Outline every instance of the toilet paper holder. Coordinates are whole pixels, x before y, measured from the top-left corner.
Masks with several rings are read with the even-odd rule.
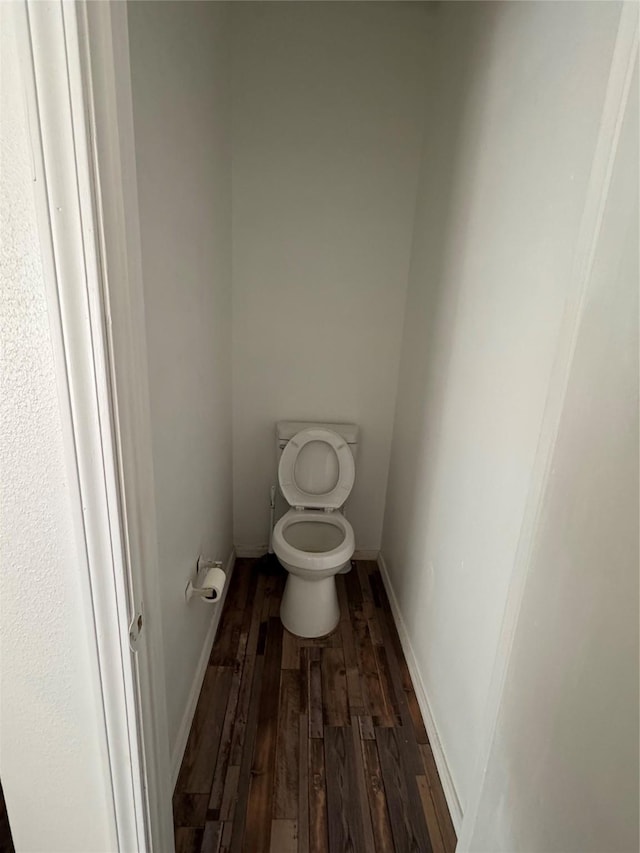
[[[185,599],[188,603],[195,595],[205,602],[211,604],[218,602],[221,599],[226,579],[226,575],[222,568],[222,561],[205,561],[200,557],[197,564],[196,579],[197,583],[204,573],[203,581],[196,587],[191,579],[190,579],[185,589]]]

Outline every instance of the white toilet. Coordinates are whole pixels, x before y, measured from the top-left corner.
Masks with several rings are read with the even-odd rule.
[[[351,491],[355,477],[355,456],[358,428],[351,424],[308,424],[296,422],[279,422],[278,427],[278,441],[281,452],[278,474],[281,491],[291,508],[276,524],[273,534],[273,550],[288,574],[280,611],[282,623],[291,633],[306,638],[321,637],[333,631],[339,622],[340,615],[334,575],[349,567],[355,546],[353,529],[341,510]]]

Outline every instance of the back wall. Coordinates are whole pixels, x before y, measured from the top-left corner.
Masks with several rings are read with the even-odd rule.
[[[233,350],[234,542],[239,549],[264,547],[267,543],[269,485],[276,482],[275,421],[282,419],[356,422],[362,427],[355,486],[348,506],[359,549],[379,549],[381,534],[422,133],[427,29],[431,12],[424,4],[241,3],[232,7],[233,57],[233,147]]]

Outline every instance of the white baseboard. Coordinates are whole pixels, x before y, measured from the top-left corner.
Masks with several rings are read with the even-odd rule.
[[[235,553],[237,558],[259,558],[265,555],[268,549],[267,545],[249,546],[251,545],[235,545]]]
[[[235,551],[237,558],[259,558],[263,556],[267,553],[267,546],[253,546],[235,545]],[[379,553],[379,549],[356,549],[353,556],[354,560],[377,560]]]
[[[222,596],[212,615],[211,623],[207,631],[187,702],[177,735],[171,758],[171,790],[174,791],[186,747],[198,700],[219,623],[226,598],[236,558],[236,552],[233,548],[226,562],[225,569],[227,579]]]
[[[356,549],[353,555],[353,560],[364,560],[377,561],[379,554],[379,549]]]
[[[377,559],[383,581],[388,597],[419,705],[445,796],[456,832],[459,835],[462,824],[463,812],[430,706],[424,684],[410,640],[382,553],[379,553]]]

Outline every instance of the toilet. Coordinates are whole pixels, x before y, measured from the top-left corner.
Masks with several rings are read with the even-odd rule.
[[[290,508],[277,523],[273,532],[273,550],[288,574],[280,610],[281,620],[285,628],[295,635],[305,638],[321,637],[331,633],[338,625],[340,614],[335,581],[335,574],[349,569],[355,546],[353,529],[342,510],[354,484],[358,427],[352,424],[307,424],[296,422],[279,422],[278,427],[278,445],[281,452],[278,470],[280,489]]]

